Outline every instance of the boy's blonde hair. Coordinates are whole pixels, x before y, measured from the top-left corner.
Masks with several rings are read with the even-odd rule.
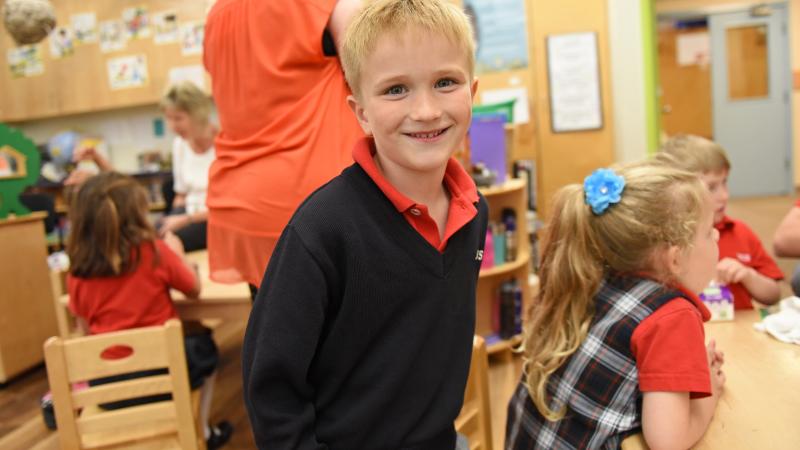
[[[360,96],[360,84],[364,61],[374,50],[379,39],[387,34],[400,32],[415,28],[443,35],[460,48],[467,59],[470,79],[474,73],[474,59],[475,45],[472,27],[469,19],[461,9],[445,0],[375,0],[368,3],[353,20],[347,28],[342,45],[340,58],[347,82],[356,97]]]
[[[162,110],[168,108],[173,108],[184,112],[190,115],[192,119],[199,123],[208,123],[213,104],[210,97],[194,83],[189,81],[182,81],[168,87],[160,103]]]
[[[730,171],[731,166],[725,151],[719,144],[699,136],[694,135],[678,134],[667,140],[662,146],[656,156],[657,161],[685,170],[695,173],[716,173],[724,171]]]
[[[586,201],[583,185],[575,184],[566,186],[557,193],[543,243],[539,292],[526,323],[524,342],[524,371],[527,388],[538,411],[548,420],[558,420],[565,415],[564,405],[551,406],[547,391],[548,380],[579,347],[587,336],[594,314],[594,298],[605,275],[611,273],[648,272],[664,282],[671,282],[673,275],[667,272],[659,252],[673,246],[686,250],[691,246],[705,207],[706,188],[695,174],[658,164],[645,162],[613,167],[614,172],[624,178],[625,186],[619,203],[610,205],[602,214],[595,215]]]

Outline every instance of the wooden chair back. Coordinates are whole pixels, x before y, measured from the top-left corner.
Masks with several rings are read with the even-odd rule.
[[[491,419],[488,372],[488,355],[485,340],[481,336],[475,335],[473,342],[472,359],[462,409],[455,422],[456,430],[468,438],[470,450],[493,450],[493,440],[491,426]]]
[[[181,325],[178,320],[172,319],[162,326],[150,327],[68,339],[53,336],[44,344],[45,358],[49,383],[52,391],[60,445],[63,450],[99,448],[137,448],[145,441],[159,441],[159,445],[146,448],[167,448],[162,442],[173,442],[177,448],[193,450],[204,448],[204,441],[198,434],[198,426],[193,415]],[[71,388],[72,383],[133,372],[166,368],[169,373],[98,385],[74,393]],[[96,405],[110,402],[170,392],[172,400],[158,402],[112,410],[104,410]],[[133,352],[122,359],[105,359],[101,355],[106,349],[118,346],[130,347]]]

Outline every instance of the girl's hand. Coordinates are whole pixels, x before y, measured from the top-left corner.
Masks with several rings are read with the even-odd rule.
[[[182,258],[185,256],[185,252],[184,247],[182,242],[174,233],[167,231],[162,238],[167,246],[175,253]]]
[[[724,363],[724,354],[716,349],[716,342],[712,339],[707,346],[707,355],[712,388],[712,393],[715,397],[721,395],[726,379],[725,373],[721,370]]]

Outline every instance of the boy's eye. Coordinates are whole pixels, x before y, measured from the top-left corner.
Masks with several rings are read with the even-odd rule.
[[[447,78],[443,79],[441,79],[437,81],[435,87],[438,88],[443,88],[451,86],[455,84],[455,81],[451,79]]]
[[[391,95],[400,95],[404,93],[405,93],[406,89],[404,86],[400,85],[396,85],[389,87],[385,92],[386,94]]]

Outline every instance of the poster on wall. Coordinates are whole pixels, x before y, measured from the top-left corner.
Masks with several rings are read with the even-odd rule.
[[[602,106],[600,92],[599,62],[597,48],[597,35],[593,32],[583,32],[547,36],[547,60],[550,91],[551,123],[553,132],[568,132],[599,129],[603,127]]]
[[[127,37],[123,22],[118,20],[114,20],[112,21],[105,21],[100,23],[100,48],[101,52],[106,53],[123,50],[127,45]]]
[[[470,17],[475,32],[476,44],[476,73],[482,73],[504,71],[526,68],[528,64],[528,43],[525,4],[524,0],[464,0],[465,11]]]
[[[122,11],[122,18],[128,39],[136,39],[145,38],[150,36],[150,26],[148,13],[146,8],[142,6],[135,7],[127,8]]]
[[[169,70],[168,77],[168,82],[170,86],[185,81],[191,82],[206,92],[205,71],[202,65],[190,65],[188,66],[184,66],[174,67]]]
[[[29,77],[42,74],[44,71],[44,66],[42,58],[41,46],[37,44],[33,45],[26,45],[8,49],[7,54],[7,60],[12,77],[16,78],[25,77]]]
[[[92,43],[97,42],[97,31],[96,29],[97,21],[95,13],[83,13],[79,14],[75,14],[70,17],[70,21],[75,40],[79,44]]]
[[[145,55],[129,55],[108,60],[107,65],[110,87],[114,90],[141,87],[147,84],[148,80],[147,64]]]
[[[181,25],[180,29],[181,49],[182,55],[198,55],[202,53],[204,32],[204,22],[188,22]]]
[[[177,43],[179,40],[179,29],[177,19],[177,14],[173,11],[153,13],[154,43],[159,44],[164,44]]]
[[[676,58],[678,66],[688,66],[699,65],[704,67],[710,65],[710,54],[711,50],[710,35],[708,32],[698,32],[696,33],[681,34],[676,37]]]
[[[59,59],[74,54],[74,37],[72,31],[67,27],[56,27],[51,33],[48,38],[51,57],[55,59]]]

